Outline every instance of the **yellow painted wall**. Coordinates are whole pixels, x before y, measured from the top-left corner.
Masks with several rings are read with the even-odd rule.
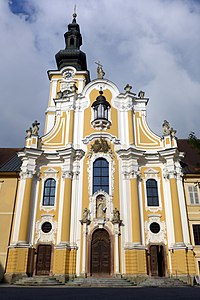
[[[144,117],[142,112],[136,112],[134,116],[135,129],[136,133],[135,141],[136,145],[137,146],[141,148],[151,149],[152,148],[159,149],[161,146],[161,141],[160,137],[155,135],[148,127],[146,123],[146,118]]]
[[[195,204],[191,204],[190,201],[189,197],[188,186],[192,186],[196,185],[197,182],[200,182],[200,174],[195,174],[197,175],[192,174],[194,175],[189,175],[184,177],[184,188],[186,200],[187,216],[188,216],[189,230],[191,241],[192,244],[194,248],[195,258],[195,260],[196,274],[200,275],[200,270],[199,266],[200,258],[200,247],[199,245],[195,245],[193,231],[193,225],[195,224],[199,224],[200,226],[200,203],[199,205]],[[200,192],[199,194],[199,201],[200,199]]]
[[[146,255],[145,250],[138,250],[135,249],[131,250],[125,250],[125,273],[128,275],[146,275],[147,271],[146,266]]]
[[[181,249],[179,250],[175,250],[171,253],[172,267],[172,274],[175,275],[183,276],[184,275],[196,275],[196,271],[194,254],[192,250],[190,250],[186,251],[185,249]]]
[[[17,175],[13,173],[13,176],[6,176],[6,177],[2,175],[0,178],[0,222],[1,230],[0,237],[1,235],[0,242],[0,279],[1,281],[5,268],[6,261],[7,255],[7,248],[9,244],[10,240],[9,241],[11,231],[11,227],[13,216],[13,212],[15,203],[16,195],[16,191],[18,182]]]

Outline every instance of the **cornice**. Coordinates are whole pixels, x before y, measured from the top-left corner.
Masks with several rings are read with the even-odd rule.
[[[112,144],[120,144],[120,140],[115,136],[114,136],[109,133],[103,132],[99,132],[101,133],[93,133],[88,136],[87,136],[82,140],[84,144],[88,144],[92,141],[96,139],[97,139],[101,138],[99,137],[106,138],[110,141],[114,143]]]
[[[119,157],[123,159],[134,158],[139,158],[144,156],[145,152],[145,151],[140,150],[130,147],[126,149],[120,149],[116,150],[116,152],[119,156]]]
[[[36,159],[43,154],[44,151],[39,149],[29,148],[24,148],[24,151],[21,151],[17,153],[19,158],[21,159],[26,158],[31,158]]]

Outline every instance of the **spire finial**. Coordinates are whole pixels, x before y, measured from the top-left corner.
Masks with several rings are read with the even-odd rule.
[[[76,5],[75,3],[74,8],[73,19],[73,23],[76,23],[76,19],[77,15],[76,10]]]

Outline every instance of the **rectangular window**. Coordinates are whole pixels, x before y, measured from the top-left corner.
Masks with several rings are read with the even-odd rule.
[[[159,206],[158,192],[157,181],[154,179],[148,179],[146,182],[147,199],[147,205],[150,206]]]
[[[193,225],[193,232],[195,245],[200,245],[200,224],[195,225],[197,224]]]
[[[192,186],[188,186],[189,200],[190,198],[190,204],[199,204],[198,188],[196,185],[190,185]]]

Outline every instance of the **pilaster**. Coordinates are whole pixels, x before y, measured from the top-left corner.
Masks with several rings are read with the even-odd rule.
[[[131,198],[132,222],[132,242],[140,245],[141,243],[141,233],[140,218],[139,203],[138,184],[138,177],[136,173],[135,173],[131,176],[130,180],[131,188]]]
[[[18,191],[16,209],[13,230],[12,241],[9,247],[8,258],[7,262],[6,275],[8,277],[12,277],[15,273],[21,276],[29,272],[30,273],[32,272],[32,268],[28,263],[32,261],[31,256],[32,258],[33,249],[30,243],[30,231],[29,233],[30,212],[32,197],[32,181],[33,177],[36,173],[37,164],[36,162],[37,158],[41,155],[42,151],[35,149],[31,149],[25,148],[24,152],[17,153],[22,161],[19,186]]]

